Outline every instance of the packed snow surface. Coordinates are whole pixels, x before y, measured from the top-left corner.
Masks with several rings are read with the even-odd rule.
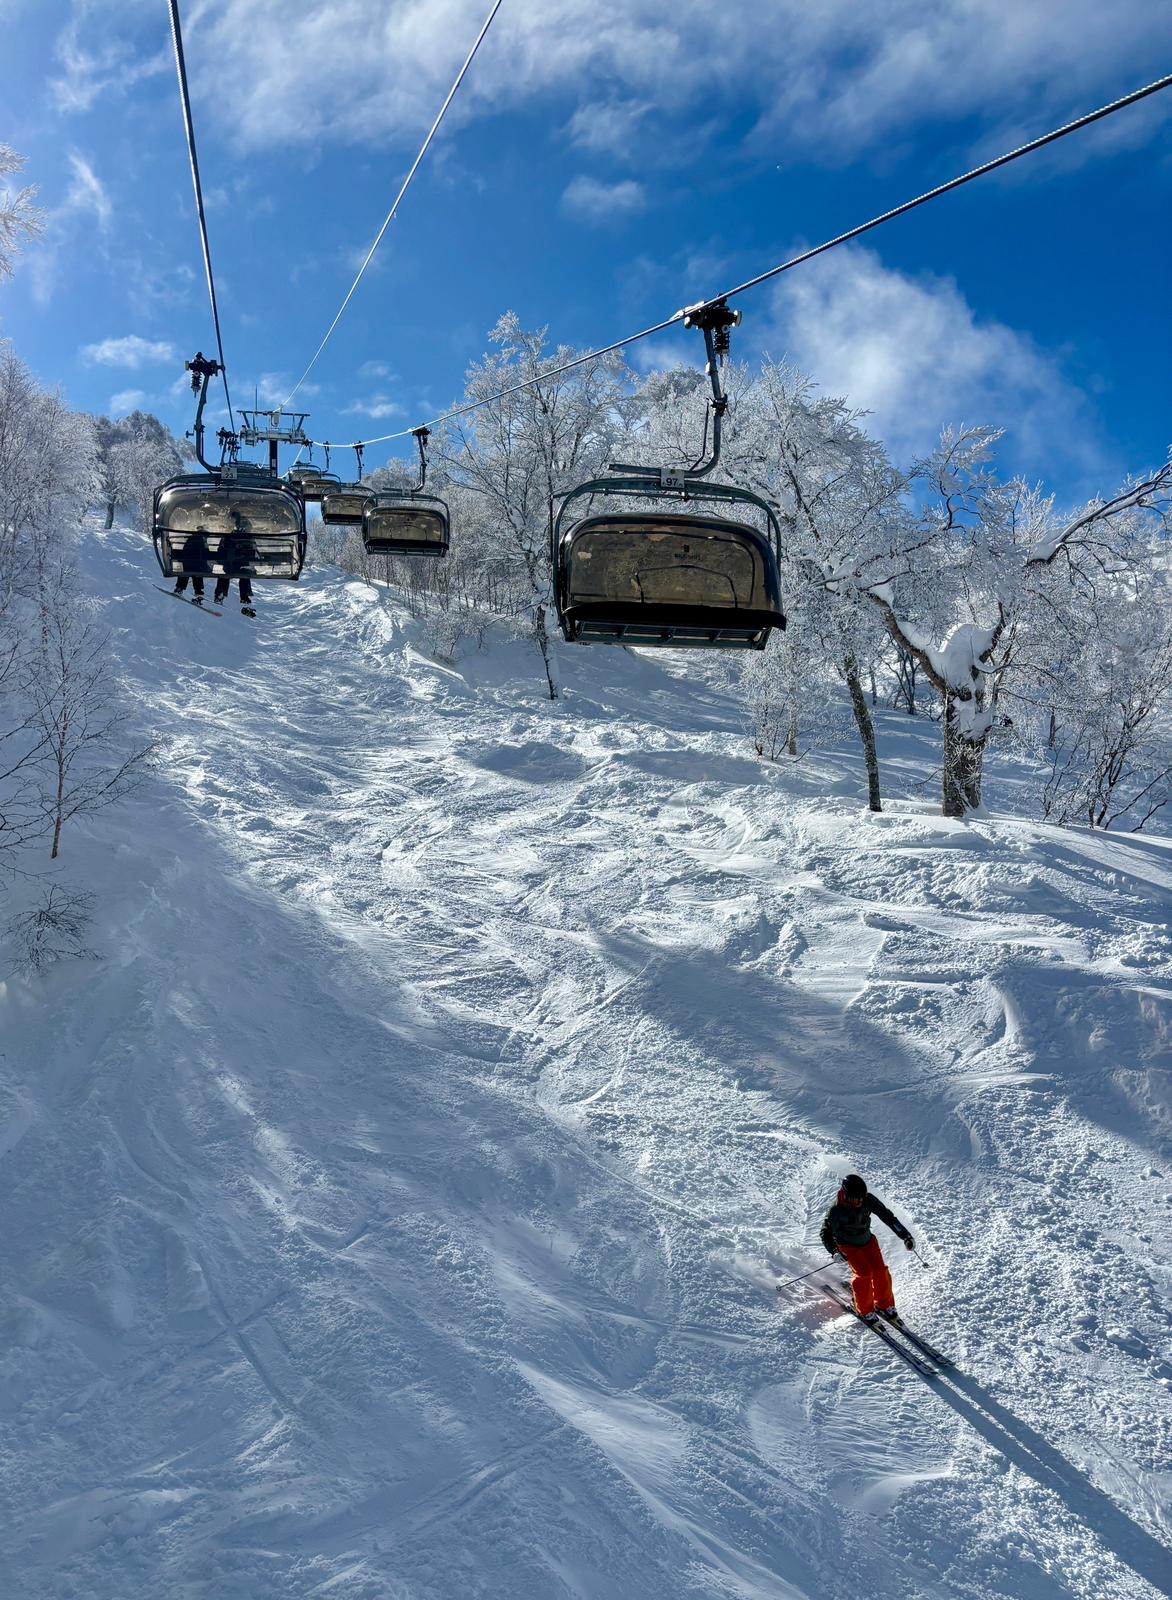
[[[509,641],[443,665],[392,597],[327,571],[261,589],[259,621],[208,618],[157,593],[143,541],[120,530],[87,536],[86,555],[142,730],[164,741],[160,765],[131,801],[67,831],[60,873],[100,893],[93,958],[0,987],[0,1405],[0,1590],[13,1600],[530,1600],[1079,1598],[1144,1600],[1172,1592],[1171,1248],[1172,852],[1167,839],[1056,831],[1006,814],[958,824],[933,815],[938,729],[890,711],[879,722],[890,809],[871,817],[850,744],[777,768],[751,758],[737,701],[697,657],[565,650],[566,699],[548,704],[533,651]],[[957,1357],[957,1374],[927,1383],[815,1290],[773,1286],[819,1262],[818,1225],[841,1175],[858,1168],[917,1236],[926,1266],[881,1230],[905,1318]],[[990,798],[1012,804],[1014,773],[1002,762]]]

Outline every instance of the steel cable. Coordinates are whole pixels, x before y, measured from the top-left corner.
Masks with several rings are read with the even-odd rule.
[[[208,234],[186,69],[178,4],[178,0],[169,0],[174,48],[202,246],[205,268],[217,344],[218,357],[232,431],[236,431],[228,383],[221,328]]]
[[[449,421],[454,420],[663,331],[682,321],[687,312],[709,307],[743,293],[928,202],[1165,89],[1172,87],[1171,73],[1100,108],[978,166],[839,235],[805,251],[732,288],[678,311],[659,323],[504,388],[491,395],[453,409],[422,424],[432,430]],[[408,438],[420,424],[397,432],[344,444],[315,441],[321,448],[346,449]]]
[[[284,402],[282,409],[290,404],[328,343],[378,248],[434,138],[503,1],[496,0],[431,127],[399,192],[338,311],[307,367]]]

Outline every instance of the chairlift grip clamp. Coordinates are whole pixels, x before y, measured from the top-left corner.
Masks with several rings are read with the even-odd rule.
[[[197,351],[192,360],[184,362],[184,370],[192,374],[191,385],[193,394],[198,394],[201,382],[206,383],[224,370],[216,360],[204,357],[201,351]]]
[[[684,325],[688,328],[699,328],[706,336],[711,335],[715,352],[719,359],[728,354],[730,346],[730,329],[740,325],[742,318],[740,311],[729,308],[726,299],[709,303],[701,303],[685,310]]]

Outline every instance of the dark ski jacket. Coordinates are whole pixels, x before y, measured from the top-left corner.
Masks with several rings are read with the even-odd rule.
[[[831,1255],[838,1253],[840,1245],[859,1248],[866,1245],[872,1239],[871,1222],[872,1215],[879,1217],[900,1239],[907,1240],[909,1232],[878,1197],[869,1191],[860,1207],[847,1205],[840,1188],[836,1201],[828,1210],[821,1229],[821,1241]]]

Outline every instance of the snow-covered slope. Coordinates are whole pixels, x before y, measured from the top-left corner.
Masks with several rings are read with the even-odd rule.
[[[1063,833],[1014,819],[951,824],[931,814],[932,733],[890,713],[880,731],[893,805],[869,817],[849,749],[776,770],[747,757],[738,710],[689,659],[567,650],[565,702],[543,703],[536,660],[516,644],[438,666],[387,597],[326,572],[262,591],[260,621],[206,618],[155,593],[142,541],[119,530],[86,543],[143,727],[170,740],[166,763],[132,801],[66,836],[62,868],[100,891],[99,957],[0,990],[0,1488],[0,1581],[13,1600],[188,1600],[803,1597],[1145,1597],[1172,1592],[1169,1069],[1172,1064],[1172,850],[1166,840]],[[773,1293],[775,1279],[816,1263],[820,1214],[848,1169],[859,1168],[919,1237],[929,1269],[886,1240],[903,1313],[958,1356],[959,1375],[928,1385],[814,1292]]]

